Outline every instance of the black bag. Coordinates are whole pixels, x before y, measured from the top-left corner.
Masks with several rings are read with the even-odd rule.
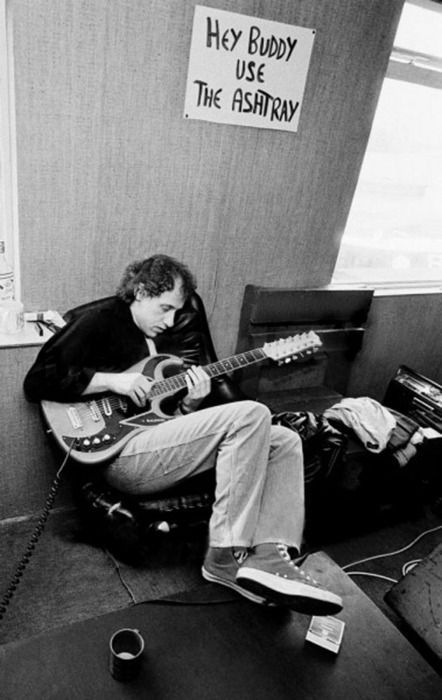
[[[272,423],[286,427],[295,431],[300,435],[303,444],[304,460],[304,476],[306,488],[329,478],[345,451],[347,440],[346,436],[330,424],[323,415],[305,411],[301,412],[292,412],[288,411],[272,415]]]

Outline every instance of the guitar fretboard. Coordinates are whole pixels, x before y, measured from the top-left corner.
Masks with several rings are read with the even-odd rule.
[[[228,373],[257,362],[263,361],[267,356],[262,348],[256,348],[205,366],[203,368],[207,375],[212,378]],[[151,388],[149,397],[157,397],[163,394],[168,394],[187,387],[186,380],[186,371],[168,378],[156,381]]]

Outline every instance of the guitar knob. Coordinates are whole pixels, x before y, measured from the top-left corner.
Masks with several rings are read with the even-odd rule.
[[[96,437],[95,437],[92,442],[92,444],[97,445],[101,443],[100,438]]]
[[[102,438],[103,442],[107,442],[111,440],[111,436],[108,434],[104,434]]]
[[[91,443],[91,441],[87,438],[82,441],[82,445],[85,447],[89,447]]]

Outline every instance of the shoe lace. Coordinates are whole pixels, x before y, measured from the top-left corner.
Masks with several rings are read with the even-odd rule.
[[[296,569],[300,575],[308,581],[315,585],[319,585],[317,581],[314,579],[302,569],[295,564],[291,558],[287,546],[283,544],[277,544],[277,549],[282,559],[283,559],[291,566]]]
[[[245,549],[238,549],[234,550],[233,555],[238,564],[240,565],[244,562],[248,555],[248,551]]]

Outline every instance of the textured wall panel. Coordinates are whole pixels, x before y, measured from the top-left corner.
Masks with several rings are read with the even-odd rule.
[[[22,392],[22,380],[27,369],[33,361],[36,354],[36,348],[24,348],[12,349],[0,349],[0,380],[3,396],[0,405],[0,519],[41,512],[52,481],[61,462],[60,458],[54,454],[42,428],[38,407],[27,403]],[[64,476],[55,506],[65,505],[69,499]]]
[[[18,147],[19,201],[24,296],[28,308],[67,307],[113,291],[126,261],[160,250],[187,260],[197,273],[220,354],[229,353],[234,346],[244,284],[315,286],[330,282],[339,241],[355,185],[402,0],[340,0],[210,1],[210,6],[317,29],[298,133],[291,133],[186,120],[182,118],[194,3],[189,0],[11,0],[14,23]]]
[[[353,368],[349,394],[355,396],[368,395],[382,402],[389,381],[395,373],[400,364],[404,364],[442,385],[442,294],[407,294],[396,296],[375,296],[372,303],[367,331],[364,337],[363,348]]]

